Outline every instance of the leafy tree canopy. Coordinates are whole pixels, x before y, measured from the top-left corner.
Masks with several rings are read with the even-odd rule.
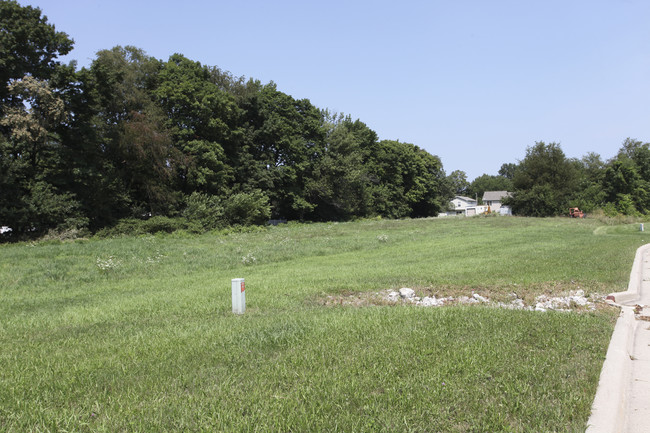
[[[12,98],[7,87],[13,79],[21,79],[26,75],[30,75],[38,79],[47,79],[51,77],[59,63],[56,59],[61,55],[69,54],[74,42],[65,33],[56,31],[54,25],[49,23],[46,16],[42,16],[40,9],[29,6],[24,7],[12,0],[2,0],[0,4],[0,102],[4,105],[11,104],[17,98]]]
[[[455,170],[450,173],[447,177],[447,181],[449,182],[450,188],[455,195],[465,195],[469,194],[470,183],[468,182],[466,172],[459,170]]]
[[[514,175],[513,184],[514,193],[510,201],[514,212],[521,215],[534,216],[549,216],[566,214],[571,203],[572,195],[578,190],[578,173],[576,167],[571,160],[567,159],[559,144],[555,143],[547,144],[541,141],[527,149],[526,157],[520,163]]]

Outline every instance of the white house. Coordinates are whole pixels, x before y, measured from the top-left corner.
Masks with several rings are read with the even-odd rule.
[[[468,197],[462,196],[455,196],[453,200],[452,201],[452,206],[454,210],[463,210],[469,207],[473,207],[477,205],[477,201],[474,199]]]
[[[510,214],[509,208],[506,205],[505,207],[502,204],[503,199],[510,196],[510,193],[507,191],[485,191],[482,198],[483,204],[490,207],[490,212],[498,212],[502,214]],[[505,208],[503,213],[501,210],[503,206]]]
[[[455,196],[451,203],[451,210],[445,214],[448,215],[457,215],[472,216],[477,215],[483,213],[487,210],[487,206],[478,206],[476,200],[468,197],[462,196]]]

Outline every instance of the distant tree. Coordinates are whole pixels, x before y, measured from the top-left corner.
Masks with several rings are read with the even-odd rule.
[[[514,179],[515,172],[516,172],[518,165],[514,163],[503,163],[498,172],[499,175],[511,180]]]
[[[514,193],[512,197],[506,201],[512,206],[514,213],[529,216],[546,216],[561,215],[566,213],[571,204],[571,200],[578,189],[578,173],[575,165],[571,160],[567,159],[559,144],[538,142],[533,146],[528,148],[525,158],[520,163],[513,180]]]
[[[169,162],[175,157],[170,136],[164,128],[160,118],[144,113],[133,113],[127,121],[122,122],[122,126],[115,150],[121,161],[117,170],[124,182],[126,189],[135,205],[133,209],[142,209],[143,213],[154,215],[169,215],[175,207],[179,195],[171,189],[174,168]]]
[[[601,179],[602,193],[608,208],[622,214],[633,214],[646,213],[650,211],[650,144],[628,138],[624,142],[616,157],[606,165]]]
[[[469,190],[470,184],[467,179],[467,176],[465,172],[460,170],[453,170],[447,177],[447,181],[449,182],[450,188],[455,195],[467,195]]]
[[[628,159],[633,162],[640,177],[646,182],[650,182],[650,143],[645,143],[628,137],[623,143],[621,148],[618,153],[617,158],[619,160]]]
[[[575,163],[578,174],[578,190],[575,195],[572,204],[578,207],[585,212],[591,212],[595,209],[600,208],[604,205],[605,199],[605,193],[603,189],[603,184],[605,173],[605,164],[597,153],[590,152],[580,160],[576,160]]]
[[[606,169],[603,184],[603,190],[605,194],[605,201],[613,204],[619,213],[628,215],[646,212],[648,208],[649,190],[648,183],[644,181],[638,173],[637,168],[630,159],[614,160]]]
[[[594,152],[589,152],[580,160],[580,164],[582,167],[587,178],[590,182],[599,183],[602,179],[604,174],[605,164],[602,160],[600,155]]]

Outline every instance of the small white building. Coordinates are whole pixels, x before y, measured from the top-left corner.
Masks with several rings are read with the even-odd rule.
[[[473,207],[477,205],[477,201],[474,199],[468,197],[462,196],[455,196],[451,203],[452,203],[452,208],[455,210],[463,210],[469,207]]]
[[[487,206],[481,206],[477,205],[477,201],[478,200],[463,196],[455,196],[451,203],[451,210],[445,215],[470,216],[478,215],[487,211]]]
[[[483,205],[476,205],[478,206],[467,207],[464,212],[465,217],[466,216],[473,216],[482,214],[486,212],[488,207]]]

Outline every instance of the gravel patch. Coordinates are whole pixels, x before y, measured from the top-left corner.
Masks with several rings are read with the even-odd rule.
[[[510,294],[510,301],[493,301],[488,297],[475,292],[468,296],[445,296],[441,297],[431,296],[417,296],[415,289],[405,287],[398,290],[388,290],[377,292],[354,293],[349,295],[327,296],[324,302],[325,305],[351,305],[355,306],[372,305],[398,305],[402,304],[426,307],[439,307],[453,305],[482,305],[506,309],[536,311],[542,312],[549,311],[594,311],[599,304],[603,304],[605,299],[604,295],[593,293],[587,296],[583,290],[579,289],[562,296],[554,296],[543,294],[536,297],[532,303],[527,303],[515,293]]]

